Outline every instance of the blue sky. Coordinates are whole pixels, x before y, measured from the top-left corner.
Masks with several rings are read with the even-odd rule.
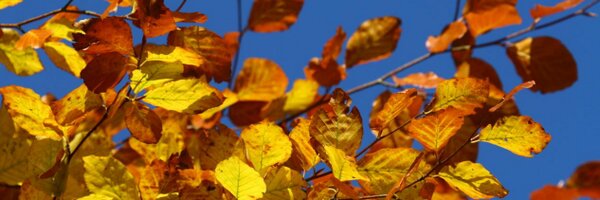
[[[500,180],[510,192],[508,199],[526,199],[532,191],[546,184],[555,184],[568,177],[578,165],[590,160],[600,160],[600,124],[596,115],[600,112],[600,106],[596,103],[600,92],[596,86],[600,85],[600,59],[597,48],[600,44],[600,18],[578,17],[563,23],[525,36],[547,35],[560,39],[572,53],[577,62],[579,79],[573,86],[565,90],[544,95],[524,90],[515,97],[522,115],[530,116],[541,124],[552,136],[552,140],[543,152],[533,158],[519,157],[503,149],[487,144],[480,144],[479,161]],[[397,48],[391,57],[382,61],[358,66],[348,71],[348,78],[340,84],[341,88],[348,89],[371,80],[404,63],[425,53],[425,41],[429,35],[437,35],[443,27],[453,19],[455,1],[426,0],[412,1],[397,1],[381,0],[361,1],[355,0],[306,1],[297,23],[286,32],[263,34],[249,32],[244,39],[240,53],[240,62],[249,57],[262,57],[271,59],[283,67],[290,80],[304,77],[303,68],[311,58],[320,56],[323,45],[335,32],[340,25],[349,35],[365,20],[375,17],[389,15],[401,18],[403,32]],[[51,93],[60,97],[80,85],[82,81],[55,67],[40,50],[40,56],[46,68],[43,72],[30,77],[18,77],[0,66],[0,86],[15,84],[31,88],[40,94]],[[235,0],[188,1],[183,11],[197,11],[208,15],[208,21],[202,25],[220,34],[237,30]],[[495,67],[507,91],[521,82],[503,47],[493,46],[475,50],[475,56],[484,59]],[[13,23],[61,7],[65,1],[27,0],[19,6],[0,10],[0,23]],[[550,5],[560,1],[554,0],[522,1],[517,6],[524,20],[524,24],[494,31],[477,39],[479,43],[496,39],[525,27],[532,22],[528,11],[536,2]],[[433,71],[445,78],[451,77],[454,72],[454,66],[449,55],[445,54],[428,60],[399,75],[401,76],[413,72]],[[358,106],[362,116],[368,116],[372,101],[384,88],[379,86],[352,95],[354,105]],[[101,12],[109,4],[101,0],[75,0],[73,4],[85,9]],[[252,1],[243,0],[243,14],[246,21]],[[169,6],[174,9],[180,1],[168,1]],[[156,43],[165,43],[165,37],[151,40]],[[133,35],[138,43],[141,33],[136,30]],[[367,131],[365,141],[372,141],[372,135]],[[38,27],[38,22],[25,27],[29,29]],[[600,5],[590,10],[600,13]],[[123,8],[120,13],[129,11]]]

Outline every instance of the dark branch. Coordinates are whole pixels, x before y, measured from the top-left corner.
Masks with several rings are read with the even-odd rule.
[[[231,79],[228,83],[228,88],[233,89],[233,84],[235,75],[237,70],[237,66],[239,61],[240,50],[242,46],[243,37],[244,37],[246,30],[247,32],[247,27],[243,27],[242,22],[243,19],[242,14],[242,4],[241,0],[237,0],[237,26],[239,34],[238,39],[238,44],[237,49],[235,53],[234,61],[232,64]]]

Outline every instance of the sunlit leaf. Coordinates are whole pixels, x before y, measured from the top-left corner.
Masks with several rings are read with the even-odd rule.
[[[5,9],[3,8],[14,6],[22,2],[22,0],[2,0],[4,1],[0,2],[0,9]]]
[[[334,59],[330,59],[326,62],[317,58],[314,58],[309,61],[308,66],[304,67],[305,76],[310,80],[314,80],[322,86],[329,87],[339,84],[339,82],[345,79],[347,75],[346,74],[346,70],[344,66],[340,66]]]
[[[551,136],[547,133],[545,131],[541,125],[534,121],[530,117],[524,116],[508,116],[496,122],[493,126],[489,125],[480,131],[479,141],[490,143],[506,149],[518,155],[526,157],[533,157],[533,154],[537,154],[541,152],[551,140]]]
[[[562,0],[564,1],[558,3],[553,6],[543,6],[545,5],[536,4],[534,8],[530,10],[530,15],[531,13],[532,18],[537,19],[551,15],[570,9],[577,6],[578,5],[583,2],[585,1],[583,0]]]
[[[271,199],[275,200],[282,199],[306,199],[306,193],[301,189],[306,186],[308,186],[302,175],[298,172],[286,167],[281,167],[278,169],[272,171],[266,175],[265,182],[267,186],[267,190],[263,197],[266,200]]]
[[[286,76],[284,71],[275,63],[271,60],[259,58],[248,58],[244,63],[243,67],[236,80],[235,83],[234,91],[238,93],[238,97],[240,100],[251,101],[270,101],[284,95],[288,82],[287,76]]]
[[[512,99],[515,94],[521,90],[522,90],[526,88],[530,88],[534,86],[535,85],[535,81],[529,81],[520,84],[513,88],[509,93],[504,96],[500,102],[488,110],[491,112],[495,112],[497,110],[507,102]]]
[[[206,133],[196,135],[186,141],[189,142],[186,148],[193,160],[194,164],[201,166],[201,169],[208,170],[214,170],[218,163],[230,157],[233,153],[235,145],[238,140],[238,137],[235,132],[224,125],[219,125],[211,129],[206,131]]]
[[[460,111],[455,109],[450,108],[426,115],[425,117],[412,121],[408,126],[409,133],[413,137],[429,150],[436,152],[439,152],[448,142],[450,138],[456,134],[463,124],[464,120],[460,113]]]
[[[295,162],[305,171],[311,168],[317,164],[320,160],[315,150],[311,145],[310,140],[310,135],[309,131],[310,121],[306,119],[301,118],[297,125],[293,128],[289,135],[290,141],[291,139],[293,149],[290,161]]]
[[[153,61],[151,62],[145,62],[139,67],[141,68],[132,71],[130,79],[133,92],[138,93],[143,90],[149,88],[160,86],[166,83],[174,80],[183,79],[184,67],[181,63],[177,62],[170,63],[159,61]]]
[[[289,29],[296,21],[305,1],[303,0],[255,0],[252,7],[248,21],[248,26],[250,30],[263,33],[283,31]]]
[[[3,34],[0,38],[0,62],[10,71],[20,76],[29,76],[35,74],[39,72],[44,68],[42,65],[36,52],[33,48],[26,48],[22,50],[16,49],[15,44],[19,39],[20,37],[17,31],[12,29],[2,29]]]
[[[175,62],[179,62],[186,65],[200,66],[205,62],[203,57],[190,50],[185,49],[181,47],[174,46],[154,45],[149,44],[145,46],[144,51],[145,55],[143,58],[145,62],[157,61],[171,63]]]
[[[43,48],[46,53],[50,59],[57,67],[70,73],[79,78],[81,72],[87,64],[80,55],[71,47],[61,42],[46,42]]]
[[[495,197],[504,197],[509,193],[492,174],[480,164],[469,161],[464,161],[454,166],[448,166],[442,169],[438,176],[446,181],[451,186],[463,192],[470,197],[474,199],[487,199]]]
[[[342,49],[342,44],[346,37],[346,33],[343,30],[341,26],[339,26],[336,30],[336,34],[331,38],[330,38],[324,46],[324,47],[322,51],[322,59],[325,60],[331,59],[336,61]]]
[[[456,108],[466,114],[471,114],[475,112],[474,109],[482,107],[486,101],[489,94],[489,84],[485,81],[473,78],[456,78],[447,80],[439,84],[436,90],[434,102],[428,112],[441,110],[450,107]]]
[[[385,148],[376,152],[368,154],[358,162],[358,170],[363,176],[368,177],[370,181],[359,181],[360,185],[364,187],[370,194],[385,194],[399,181],[406,175],[412,163],[419,154],[419,152],[410,148]],[[423,162],[417,166],[416,171],[409,176],[406,181],[410,182],[415,180],[424,175],[431,167]]]
[[[79,28],[74,26],[74,21],[79,16],[75,12],[75,16],[59,16],[60,14],[55,15],[52,19],[48,20],[40,29],[51,31],[51,41],[57,41],[61,39],[65,39],[69,41],[73,41],[73,34],[85,34],[85,32]]]
[[[359,173],[355,158],[353,156],[349,156],[342,150],[332,146],[324,145],[323,147],[326,154],[326,160],[329,164],[332,170],[334,176],[341,181],[360,180],[369,181],[369,178]]]
[[[266,122],[260,122],[262,123],[252,125],[242,131],[240,136],[244,143],[246,155],[249,160],[257,171],[261,174],[265,174],[267,168],[276,164],[281,164],[288,160],[291,155],[292,149],[291,143],[288,137],[278,125]]]
[[[72,122],[76,119],[82,116],[89,111],[101,107],[103,103],[101,96],[90,91],[89,92],[88,88],[83,84],[70,92],[61,99],[52,103],[52,109],[58,123],[63,124],[67,124]]]
[[[93,58],[81,72],[81,77],[88,88],[95,93],[101,93],[113,88],[118,84],[125,75],[127,71],[128,58],[116,52],[107,53],[98,55]]]
[[[160,36],[170,32],[171,31],[176,29],[177,27],[176,23],[169,8],[164,5],[164,0],[135,0],[137,1],[135,12],[130,15],[137,19],[133,23],[141,28],[145,36],[151,38]]]
[[[216,166],[215,175],[219,183],[238,199],[257,199],[263,197],[263,193],[265,193],[267,188],[264,180],[255,170],[239,159],[238,157],[233,156],[228,159],[222,161]]]
[[[402,78],[401,78],[394,76],[392,77],[394,82],[397,86],[405,86],[409,85],[416,86],[416,87],[428,89],[437,87],[441,82],[445,80],[445,79],[440,77],[436,74],[433,72],[428,72],[426,73],[416,73],[410,74]]]
[[[155,106],[158,106],[170,110],[186,113],[196,113],[201,112],[213,107],[219,106],[222,102],[219,91],[211,86],[203,79],[182,79],[166,83],[166,84],[148,91],[144,100],[146,102]]]
[[[319,86],[317,82],[310,80],[297,79],[294,84],[290,92],[285,95],[287,96],[283,110],[288,113],[295,113],[304,110],[310,106],[315,100],[315,98],[318,94]]]
[[[207,18],[208,17],[204,14],[197,12],[186,13],[182,12],[172,12],[171,14],[175,21],[176,22],[183,22],[198,23],[202,23],[206,22]]]
[[[387,100],[380,111],[375,115],[371,117],[369,122],[370,128],[376,131],[381,131],[385,128],[397,117],[407,108],[411,105],[413,100],[417,94],[416,89],[410,89],[399,93],[392,94]]]
[[[465,12],[463,15],[469,25],[469,29],[472,35],[476,37],[491,30],[511,25],[520,24],[522,20],[517,10],[516,6],[517,0],[469,0],[466,5]]]
[[[50,36],[52,32],[47,30],[39,29],[34,29],[27,32],[19,38],[19,39],[15,44],[15,48],[18,50],[23,50],[27,48],[32,48],[36,49],[42,47],[45,42]]]
[[[40,96],[30,89],[17,86],[8,86],[0,88],[0,94],[2,94],[2,108],[7,110],[8,115],[18,128],[34,136],[42,137],[46,137],[58,140],[62,132],[60,131],[59,126],[49,105],[46,104],[41,101]]]
[[[451,43],[455,40],[460,38],[467,32],[467,28],[464,23],[460,21],[456,21],[448,25],[441,35],[437,37],[429,36],[426,42],[426,46],[429,51],[433,53],[438,53],[447,50]]]
[[[158,142],[161,137],[162,128],[162,124],[159,116],[143,104],[136,102],[126,102],[122,107],[125,111],[125,120],[128,129],[132,136],[138,140],[145,143],[154,144]]]
[[[346,52],[345,63],[348,68],[350,68],[356,65],[362,64],[379,60],[389,57],[396,47],[400,37],[401,30],[400,28],[401,20],[398,18],[390,16],[373,18],[363,22],[349,39],[346,48]]]
[[[210,118],[214,116],[216,113],[221,111],[225,109],[239,101],[239,99],[236,94],[228,89],[224,89],[226,90],[222,92],[225,99],[222,104],[216,107],[211,108],[205,111],[199,115],[201,118],[205,120]]]
[[[133,53],[133,41],[131,29],[123,17],[109,17],[104,19],[92,18],[84,23],[82,29],[86,34],[73,34],[74,42],[73,46],[76,50],[80,50],[88,54],[99,54],[111,52],[117,52],[125,55]]]
[[[93,194],[114,199],[140,199],[139,194],[133,177],[127,170],[123,164],[110,156],[106,157],[90,155],[83,158],[85,170],[84,176],[86,185],[87,187]]]
[[[577,65],[569,50],[558,40],[550,37],[537,37],[533,38],[528,38],[515,43],[506,50],[509,57],[515,66],[519,75],[522,77],[523,82],[533,80],[537,83],[531,90],[536,91],[540,91],[544,93],[552,92],[564,89],[572,85],[578,78],[577,71]]]

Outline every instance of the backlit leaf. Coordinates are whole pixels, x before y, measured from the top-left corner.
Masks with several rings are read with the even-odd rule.
[[[162,124],[159,116],[143,104],[136,102],[126,102],[122,107],[125,111],[125,120],[128,129],[132,136],[138,140],[145,143],[154,144],[158,142],[161,137],[162,128]]]
[[[526,157],[533,157],[533,154],[537,154],[541,152],[551,140],[551,136],[543,129],[541,125],[534,121],[530,117],[524,116],[508,116],[496,122],[493,126],[489,125],[480,131],[479,141],[490,143],[506,149],[518,155]]]
[[[509,93],[504,96],[500,102],[488,110],[491,112],[495,112],[497,110],[508,101],[510,101],[517,92],[526,88],[530,88],[534,86],[535,85],[535,81],[529,81],[520,84],[513,88]]]
[[[0,2],[0,9],[5,9],[3,8],[14,6],[22,2],[22,0],[2,0],[4,1]]]
[[[474,162],[477,160],[479,148],[479,143],[471,143],[470,141],[473,134],[479,127],[473,122],[472,117],[464,118],[464,122],[463,124],[454,136],[452,136],[443,150],[438,156],[439,159],[449,159],[446,164],[453,164],[461,162],[466,160]],[[436,164],[431,162],[430,162],[430,164]],[[450,158],[451,154],[453,156]],[[454,152],[458,153],[453,154]],[[469,143],[465,145],[465,143]],[[460,151],[456,151],[460,149]]]
[[[322,86],[329,87],[339,84],[339,82],[345,79],[347,75],[346,74],[346,70],[344,66],[340,66],[334,59],[330,59],[326,62],[317,58],[314,58],[309,61],[308,66],[304,67],[305,76],[310,80],[314,80]]]
[[[331,38],[330,38],[324,46],[323,50],[322,51],[322,59],[325,60],[331,59],[332,60],[337,60],[338,57],[342,49],[342,44],[346,37],[346,33],[343,30],[341,26],[339,26],[336,30],[336,34]]]
[[[464,23],[460,21],[456,21],[447,26],[447,27],[440,36],[437,37],[431,36],[427,39],[426,44],[427,49],[432,53],[438,53],[447,50],[450,45],[453,41],[462,37],[466,33],[467,29]]]
[[[401,20],[398,18],[390,16],[374,18],[363,22],[360,26],[352,35],[349,39],[346,48],[346,52],[345,63],[348,68],[350,68],[356,65],[362,64],[379,60],[389,57],[396,47],[400,37],[401,30],[400,28]]]
[[[288,160],[291,155],[292,149],[291,143],[288,137],[279,126],[273,123],[261,122],[262,123],[251,125],[243,130],[240,136],[244,143],[245,149],[247,157],[254,167],[260,174],[264,174],[269,167],[277,164],[281,164]]]
[[[203,79],[182,79],[166,83],[166,84],[148,91],[144,100],[146,102],[155,106],[158,106],[166,109],[184,113],[189,113],[191,114],[201,112],[213,107],[220,105],[222,101],[219,91],[211,86]]]
[[[300,120],[296,126],[292,130],[289,135],[290,141],[291,139],[293,149],[292,154],[290,160],[292,162],[296,162],[302,169],[306,171],[316,165],[320,160],[315,150],[311,145],[310,140],[310,135],[309,131],[310,121],[301,117]]]
[[[26,48],[22,50],[16,49],[15,44],[19,39],[20,37],[17,31],[12,29],[2,29],[3,34],[0,38],[0,62],[10,71],[20,76],[29,76],[35,74],[39,72],[44,68],[42,65],[36,52],[33,48]]]
[[[214,78],[217,83],[224,81],[230,81],[231,77],[231,65],[232,55],[228,46],[225,40],[215,33],[205,28],[196,26],[186,27],[170,32],[168,38],[168,45],[172,45],[182,47],[193,51],[201,56],[206,60],[205,64],[193,69],[198,70],[198,75],[194,75],[199,77],[204,74],[209,80]]]
[[[579,195],[577,189],[560,187],[552,185],[546,185],[546,186],[531,193],[530,199],[533,200],[542,200],[553,199],[570,200],[574,200],[578,199]]]
[[[230,158],[220,162],[216,167],[215,174],[217,181],[235,197],[240,200],[247,199],[257,199],[263,197],[263,193],[265,193],[267,188],[265,182],[259,173],[235,156],[230,157]]]
[[[410,89],[399,93],[392,94],[387,100],[380,111],[375,115],[370,118],[369,124],[371,129],[375,131],[381,131],[388,126],[388,124],[401,114],[403,110],[407,108],[411,105],[414,98],[417,94],[416,89]]]
[[[433,72],[428,72],[426,73],[416,73],[410,74],[402,78],[401,78],[394,76],[392,77],[394,82],[397,86],[405,86],[409,85],[416,86],[416,87],[428,89],[437,87],[441,82],[445,80],[445,79],[440,77],[436,74]]]
[[[152,61],[150,62],[144,62],[140,67],[140,69],[133,70],[130,79],[133,92],[138,93],[145,89],[155,87],[174,80],[183,79],[184,67],[180,62],[174,62],[170,63],[159,61]]]
[[[185,49],[181,47],[174,46],[154,45],[149,44],[145,46],[144,51],[145,54],[144,59],[145,62],[157,61],[171,63],[175,62],[179,62],[186,65],[200,66],[205,62],[203,57],[190,50]]]
[[[248,22],[248,26],[252,31],[265,33],[283,31],[289,29],[296,21],[305,1],[303,0],[255,0],[253,4]]]
[[[227,108],[239,101],[239,99],[236,94],[228,89],[224,89],[226,90],[222,92],[225,99],[221,105],[209,109],[198,115],[203,119],[206,120],[212,117],[218,112],[222,111]]]
[[[454,166],[448,166],[442,169],[438,176],[446,181],[451,186],[463,192],[470,197],[474,199],[487,199],[495,197],[504,197],[509,193],[492,174],[480,164],[469,161],[464,161]]]
[[[204,170],[214,170],[218,163],[228,158],[233,154],[234,148],[238,140],[238,137],[235,132],[224,125],[217,125],[217,126],[209,130],[202,134],[198,134],[187,140],[188,142],[186,149],[192,158],[195,165],[199,165]]]
[[[206,22],[207,18],[207,16],[201,13],[197,12],[186,13],[182,12],[172,12],[171,14],[175,21],[175,22],[179,22],[202,23]]]
[[[332,170],[334,176],[341,181],[360,180],[369,181],[369,178],[359,173],[355,158],[353,156],[349,156],[342,150],[328,145],[324,145],[323,147],[326,154],[326,160],[329,164]]]
[[[460,111],[455,109],[449,108],[450,109],[441,110],[437,112],[429,114],[422,118],[413,121],[407,126],[411,136],[417,140],[430,151],[439,152],[448,142],[451,137],[454,136],[464,123],[463,115],[461,117]]]
[[[310,106],[315,100],[315,98],[318,94],[319,85],[316,81],[310,80],[297,79],[294,84],[290,92],[285,95],[287,96],[283,110],[288,113],[295,113],[304,110]]]
[[[450,107],[456,108],[465,114],[471,114],[475,112],[474,109],[482,107],[486,101],[489,94],[489,84],[485,81],[473,78],[456,78],[447,80],[439,84],[436,90],[434,102],[428,112],[437,111]]]
[[[74,42],[73,46],[76,50],[80,50],[88,54],[99,54],[111,52],[117,52],[125,55],[133,53],[133,41],[131,29],[123,17],[109,17],[104,19],[93,18],[85,22],[82,29],[86,34],[73,34]]]
[[[517,10],[516,5],[517,0],[468,0],[466,5],[464,16],[469,25],[470,33],[475,37],[494,29],[516,24],[520,24],[522,20]]]
[[[8,86],[0,88],[0,94],[2,94],[2,107],[7,110],[8,115],[16,125],[20,129],[34,136],[51,138],[57,140],[61,138],[60,133],[59,126],[49,105],[46,104],[41,101],[40,96],[30,89],[17,86]]]
[[[531,13],[532,18],[537,19],[551,15],[567,10],[576,6],[585,1],[583,0],[562,0],[564,1],[558,3],[553,6],[543,6],[545,5],[536,4],[534,8],[530,10],[530,15]]]
[[[88,88],[83,84],[70,92],[61,99],[52,103],[52,110],[55,115],[57,122],[64,125],[72,122],[76,119],[84,115],[89,111],[97,108],[102,107],[103,103],[101,96],[90,91],[89,92]]]
[[[79,28],[74,26],[74,21],[79,16],[75,12],[75,16],[68,16],[70,15],[63,16],[59,16],[60,14],[56,15],[45,23],[40,29],[45,30],[51,31],[51,41],[57,41],[61,39],[65,39],[69,41],[73,41],[73,34],[85,34],[85,32]],[[76,9],[70,9],[75,11]],[[72,14],[74,13],[69,13]]]
[[[128,58],[116,52],[107,53],[98,55],[93,58],[81,72],[81,77],[84,81],[85,85],[92,91],[97,94],[105,92],[109,89],[113,89],[121,80],[123,78],[127,71]]]
[[[132,16],[137,19],[134,23],[141,28],[145,36],[151,38],[160,36],[165,34],[177,28],[176,23],[169,8],[164,5],[164,0],[137,0],[136,8]]]
[[[358,170],[363,176],[368,177],[370,181],[359,181],[360,185],[366,189],[371,194],[385,194],[398,182],[406,175],[411,165],[420,153],[412,148],[385,148],[376,152],[368,154],[358,162]],[[409,183],[417,179],[426,174],[430,167],[423,162],[417,166],[416,171],[411,174],[406,180]]]
[[[301,188],[308,186],[302,175],[298,172],[286,167],[280,167],[279,169],[271,171],[266,175],[265,182],[267,186],[267,190],[263,197],[266,200],[271,199],[275,200],[282,199],[306,199],[306,193]]]
[[[284,95],[288,82],[287,76],[286,76],[284,71],[275,63],[271,60],[259,58],[248,58],[244,63],[243,67],[236,80],[234,90],[238,94],[238,98],[243,101],[271,101]]]
[[[46,42],[43,48],[46,53],[50,59],[55,65],[61,69],[70,73],[77,77],[80,77],[80,74],[86,65],[86,63],[76,50],[62,42]]]
[[[144,157],[147,164],[149,164],[155,160],[158,159],[166,161],[174,154],[179,154],[184,148],[184,138],[185,124],[186,116],[180,113],[157,108],[153,111],[159,116],[162,123],[162,135],[157,144],[150,144],[144,143],[134,138],[129,138],[129,143],[134,150]]]
[[[39,29],[34,29],[27,32],[19,38],[19,39],[15,44],[15,48],[18,50],[22,50],[26,48],[32,48],[36,49],[42,47],[45,42],[50,36],[52,32],[47,30]]]
[[[577,65],[569,50],[558,40],[550,37],[537,37],[533,38],[528,38],[515,43],[506,50],[509,57],[515,66],[519,74],[524,82],[532,80],[536,82],[535,86],[530,89],[533,91],[540,91],[544,93],[552,92],[564,89],[572,85],[578,79],[577,70]]]
[[[110,156],[107,157],[90,155],[83,158],[85,170],[84,177],[87,188],[94,194],[114,199],[140,199],[134,178],[127,170],[124,165],[117,160]]]

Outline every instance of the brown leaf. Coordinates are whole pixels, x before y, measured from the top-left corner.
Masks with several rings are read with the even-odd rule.
[[[34,29],[29,31],[20,37],[18,41],[15,44],[15,48],[18,50],[22,50],[29,47],[36,49],[42,47],[46,40],[51,36],[52,32],[48,30],[38,29]]]
[[[465,6],[464,16],[469,25],[470,32],[475,37],[494,29],[510,25],[520,24],[522,20],[516,8],[516,4],[517,0],[469,0]]]
[[[531,13],[532,18],[537,19],[551,15],[570,9],[578,5],[583,2],[585,1],[583,0],[565,0],[553,6],[546,6],[538,4],[536,4],[534,8],[530,10],[530,15]]]
[[[82,29],[86,34],[75,33],[73,36],[75,42],[73,46],[76,50],[80,50],[88,54],[101,54],[111,52],[117,52],[126,55],[133,53],[133,41],[131,29],[123,17],[109,17],[104,19],[94,18],[84,22]]]
[[[181,22],[200,23],[205,23],[207,19],[207,16],[204,14],[197,12],[186,13],[182,12],[172,12],[172,16],[173,16],[175,22]]]
[[[362,23],[349,39],[346,48],[346,52],[345,63],[348,68],[351,68],[356,65],[363,64],[384,59],[390,56],[395,49],[400,38],[401,30],[400,26],[402,21],[399,18],[391,16],[387,16],[383,17],[373,18]]]
[[[81,72],[81,77],[88,89],[96,93],[100,93],[104,92],[108,89],[114,88],[122,79],[126,72],[126,65],[128,61],[128,58],[116,52],[101,54],[93,58]]]
[[[436,37],[430,35],[426,42],[426,46],[431,53],[437,53],[445,51],[450,45],[453,41],[462,37],[467,32],[467,28],[462,21],[457,21],[448,25],[440,36]]]
[[[333,37],[328,40],[324,47],[322,51],[322,59],[325,60],[334,59],[332,60],[337,60],[338,57],[341,51],[343,42],[346,38],[346,34],[343,30],[341,26],[339,26],[336,31],[336,33]]]
[[[530,199],[533,200],[544,200],[551,199],[570,200],[574,200],[578,198],[579,196],[577,189],[565,188],[555,186],[551,185],[546,185],[546,186],[531,193]]]
[[[343,66],[339,66],[337,62],[333,59],[331,59],[327,62],[324,62],[324,60],[319,60],[318,58],[314,58],[310,60],[310,61],[307,67],[304,68],[306,78],[310,80],[314,80],[322,86],[329,87],[339,84],[339,82],[345,79],[347,75],[346,74],[346,70]]]
[[[600,189],[600,161],[591,161],[584,164],[580,165],[569,179],[567,183],[568,187],[583,188],[596,188]]]
[[[259,122],[264,118],[261,115],[262,108],[269,102],[259,101],[246,101],[242,102],[238,102],[232,105],[229,109],[229,117],[233,124],[240,126],[245,126]]]
[[[193,76],[199,77],[205,75],[209,80],[214,78],[217,83],[224,81],[229,81],[231,78],[231,65],[232,55],[229,47],[225,40],[215,33],[207,29],[196,26],[192,26],[179,29],[171,32],[168,37],[168,44],[186,48],[195,52],[206,59],[207,63],[198,67],[193,68],[198,73]]]
[[[572,85],[578,79],[577,70],[577,65],[569,50],[558,40],[550,37],[538,37],[534,38],[528,38],[520,41],[507,48],[506,52],[516,68],[523,81],[535,80],[536,85],[530,89],[533,91],[540,91],[544,93],[552,92],[564,89]]]
[[[226,43],[227,48],[229,51],[230,55],[234,56],[236,54],[239,47],[239,39],[240,33],[238,32],[227,32],[229,33],[225,33],[223,38],[225,45]]]
[[[475,39],[471,34],[470,32],[466,32],[462,37],[458,39],[453,41],[451,45],[451,54],[455,65],[459,65],[461,63],[465,60],[471,57],[473,52],[472,48],[475,44]]]
[[[504,88],[503,87],[502,83],[494,67],[489,64],[483,60],[476,58],[468,58],[458,65],[457,64],[457,69],[455,75],[458,78],[471,77],[490,81],[488,82],[500,89]]]
[[[416,87],[428,89],[437,87],[438,84],[445,80],[445,79],[440,77],[436,74],[433,72],[429,72],[425,73],[418,73],[410,74],[405,77],[401,78],[399,78],[395,76],[392,77],[394,82],[397,86],[405,86],[409,85],[416,86]]]
[[[149,144],[156,144],[162,136],[162,123],[158,115],[151,110],[143,104],[135,102],[126,102],[123,107],[125,110],[125,121],[128,129],[133,137],[142,142]]]
[[[284,31],[290,28],[296,21],[305,1],[303,0],[255,0],[253,4],[248,22],[248,28],[253,31],[263,33]]]
[[[170,10],[164,4],[164,0],[136,0],[137,2],[135,12],[131,16],[138,19],[132,22],[137,26],[141,28],[145,36],[151,38],[160,36],[165,34],[177,28],[176,22]]]

